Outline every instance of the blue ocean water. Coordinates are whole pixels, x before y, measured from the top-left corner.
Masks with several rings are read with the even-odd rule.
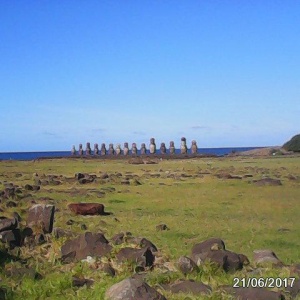
[[[32,160],[43,157],[55,158],[56,157],[67,157],[71,156],[71,151],[42,151],[40,152],[6,152],[0,153],[0,160]],[[221,156],[234,152],[246,151],[259,148],[263,148],[261,147],[229,147],[225,148],[198,148],[198,153],[201,154],[211,154],[219,156]],[[176,148],[175,153],[179,154],[181,149],[177,149]],[[190,149],[188,149],[188,153],[190,153]],[[158,149],[157,154],[159,154],[159,150]],[[169,150],[167,150],[167,155],[169,152]],[[139,155],[139,150],[138,153]]]

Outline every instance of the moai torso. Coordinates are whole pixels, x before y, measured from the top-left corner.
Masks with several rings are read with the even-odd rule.
[[[161,154],[166,154],[166,148],[165,143],[161,143],[160,150]]]
[[[127,142],[125,142],[124,145],[124,150],[123,151],[124,155],[128,155],[129,153],[129,147]]]
[[[191,152],[192,154],[196,154],[197,152],[197,144],[195,140],[192,141]]]
[[[94,155],[98,155],[99,154],[99,150],[98,145],[96,142],[94,145],[94,152],[93,150],[94,154]]]
[[[187,138],[183,137],[181,139],[181,146],[180,148],[181,154],[187,154],[187,152],[186,139]]]
[[[71,151],[71,155],[76,155],[76,150],[74,144]]]
[[[169,148],[170,154],[175,154],[175,150],[174,141],[170,141],[170,147]]]
[[[87,155],[91,155],[91,149],[89,141],[86,145],[86,152],[85,150],[86,154]]]
[[[146,148],[145,143],[142,143],[141,146],[141,155],[147,154],[146,153]]]
[[[113,155],[115,153],[114,148],[112,143],[110,144],[109,145],[108,154],[111,155]]]
[[[105,143],[102,143],[101,146],[101,150],[100,151],[101,155],[106,155],[106,148]]]
[[[155,139],[153,138],[150,139],[150,144],[149,148],[150,154],[155,154],[156,152],[156,150]]]
[[[136,143],[132,143],[132,147],[131,154],[133,155],[137,155],[137,148]]]
[[[82,157],[83,153],[83,148],[82,144],[79,144],[79,152],[78,150],[79,155],[81,155]]]
[[[120,155],[121,153],[121,145],[119,144],[116,145],[116,150],[115,151],[116,155]]]

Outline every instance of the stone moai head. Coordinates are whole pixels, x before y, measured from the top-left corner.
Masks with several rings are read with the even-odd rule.
[[[186,139],[187,138],[183,137],[181,139],[181,144],[180,151],[181,149],[181,154],[187,154],[187,152]]]
[[[116,145],[116,150],[115,151],[116,155],[120,155],[121,153],[121,145],[119,144]]]
[[[170,147],[169,148],[170,154],[175,154],[175,150],[174,141],[170,141]]]
[[[123,151],[124,155],[128,155],[129,151],[129,147],[127,142],[125,142],[124,145],[124,150]]]
[[[197,144],[195,140],[192,141],[191,152],[192,154],[196,154],[197,152]]]
[[[90,144],[88,141],[86,144],[86,155],[91,155],[91,149]]]
[[[150,154],[155,154],[156,152],[156,147],[155,140],[156,139],[152,138],[150,140],[150,147],[149,145]]]
[[[83,155],[83,148],[82,144],[79,144],[79,149],[78,153],[79,151],[79,155]]]
[[[110,143],[109,146],[108,152],[111,156],[112,155],[115,153],[114,148],[112,143]]]
[[[140,150],[142,155],[145,154],[146,154],[146,147],[145,143],[142,143],[141,146],[141,150]]]
[[[99,154],[99,150],[98,145],[96,142],[94,145],[94,155],[98,155]]]
[[[132,148],[131,153],[134,155],[138,154],[137,153],[137,147],[136,143],[132,143]]]
[[[76,149],[74,144],[72,147],[71,153],[72,155],[76,155]]]
[[[165,143],[161,143],[160,150],[161,154],[166,154],[166,148]]]
[[[106,151],[107,153],[105,143],[102,143],[101,146],[101,150],[100,151],[101,155],[106,155]]]

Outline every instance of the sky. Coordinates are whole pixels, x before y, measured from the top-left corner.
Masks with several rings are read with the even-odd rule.
[[[282,144],[300,131],[300,2],[287,0],[242,1],[238,0],[136,1],[77,0],[19,1],[10,0],[0,2],[0,152],[69,150],[80,143],[133,143],[149,145],[150,138],[154,137],[158,146],[163,141],[168,146],[171,139],[179,149],[181,136],[186,137],[188,147],[194,138],[200,148],[215,147],[272,146]]]

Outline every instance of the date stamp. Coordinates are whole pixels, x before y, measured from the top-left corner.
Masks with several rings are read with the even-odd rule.
[[[233,278],[233,288],[250,288],[248,287],[257,288],[282,288],[293,287],[295,281],[295,277],[284,278],[276,277],[278,278],[273,277],[269,277],[263,278],[264,277],[255,278],[257,277],[241,278],[237,277]]]

